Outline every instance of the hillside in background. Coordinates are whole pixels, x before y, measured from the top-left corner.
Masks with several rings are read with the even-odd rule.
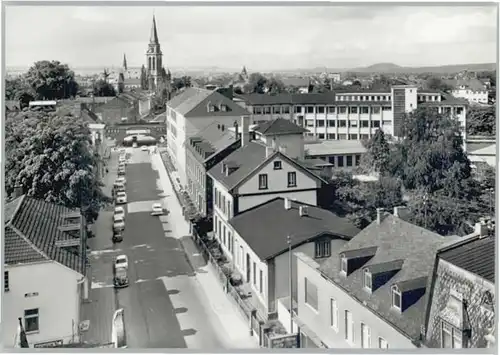
[[[353,72],[388,73],[412,73],[416,74],[425,73],[441,73],[446,74],[459,72],[464,70],[471,71],[492,70],[496,69],[496,63],[468,64],[436,66],[420,67],[404,67],[391,63],[380,63],[362,68],[357,68],[349,70]]]

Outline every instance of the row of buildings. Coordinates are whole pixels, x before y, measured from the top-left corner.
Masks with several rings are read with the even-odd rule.
[[[289,332],[300,334],[302,347],[345,348],[484,347],[493,345],[494,320],[494,240],[485,224],[479,222],[474,233],[464,238],[444,237],[407,222],[404,217],[404,207],[389,212],[380,210],[376,221],[362,231],[346,219],[322,207],[325,189],[324,167],[341,168],[358,164],[363,152],[356,149],[363,133],[369,137],[379,128],[396,137],[403,114],[421,105],[428,105],[457,119],[465,127],[466,102],[433,92],[420,92],[414,87],[394,87],[390,93],[335,93],[323,94],[226,96],[218,92],[192,88],[185,91],[167,103],[167,151],[177,171],[181,184],[192,200],[197,216],[211,219],[213,235],[243,281],[251,303],[262,319],[278,319]],[[356,131],[343,133],[348,138],[326,136],[328,127]],[[358,124],[338,127],[341,120]],[[473,260],[469,255],[482,255]],[[319,138],[322,129],[326,137]],[[196,215],[191,216],[196,225]]]

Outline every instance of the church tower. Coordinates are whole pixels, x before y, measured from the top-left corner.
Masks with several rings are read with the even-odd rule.
[[[153,14],[153,19],[151,31],[150,40],[147,51],[146,55],[147,59],[147,74],[149,85],[150,90],[156,90],[161,83],[162,77],[161,78],[162,60],[162,54],[158,37],[155,17]]]
[[[123,60],[123,64],[122,66],[124,71],[127,72],[128,68],[127,67],[127,62],[125,53],[124,52]]]

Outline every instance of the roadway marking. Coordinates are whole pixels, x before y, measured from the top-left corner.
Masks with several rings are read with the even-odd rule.
[[[97,257],[101,256],[105,254],[110,254],[117,253],[123,251],[120,249],[105,249],[101,250],[92,250],[90,254],[90,256],[94,256]]]

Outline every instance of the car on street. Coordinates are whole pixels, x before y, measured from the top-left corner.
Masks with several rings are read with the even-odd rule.
[[[113,231],[123,231],[125,228],[125,220],[124,216],[114,216],[113,219]]]
[[[137,148],[138,146],[138,145],[135,141],[132,146],[133,148]]]
[[[127,202],[127,196],[126,192],[122,191],[118,191],[116,194],[116,204],[126,204]]]
[[[115,264],[115,268],[118,267],[123,267],[127,269],[128,269],[128,258],[126,255],[122,254],[123,255],[118,255],[115,259],[114,266]]]
[[[112,242],[114,243],[118,243],[123,241],[123,234],[121,230],[115,230],[113,231]]]
[[[116,193],[121,191],[126,192],[125,185],[122,183],[117,183],[115,182],[113,186],[112,193],[113,197],[116,196]]]
[[[126,172],[125,167],[119,167],[117,171],[117,174],[120,176],[122,176],[126,174]]]
[[[152,206],[152,211],[151,215],[156,216],[163,215],[164,213],[164,209],[162,204],[160,203],[154,203]]]
[[[123,207],[119,206],[117,206],[116,208],[115,206],[114,213],[114,218],[120,216],[124,217],[125,215],[125,211]]]
[[[144,151],[148,151],[149,149],[146,145],[142,145],[144,146],[141,146],[141,150]]]
[[[117,183],[121,184],[126,185],[126,178],[122,176],[118,177],[117,177],[115,181],[115,183]]]

